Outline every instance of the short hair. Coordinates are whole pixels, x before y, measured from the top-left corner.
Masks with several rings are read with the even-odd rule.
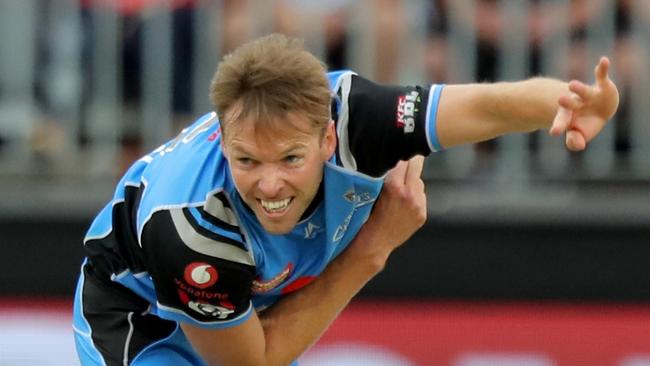
[[[279,34],[271,34],[244,44],[225,56],[219,65],[211,83],[210,97],[220,120],[224,134],[228,125],[238,120],[249,118],[255,121],[256,127],[282,127],[270,125],[283,120],[287,113],[298,112],[306,116],[315,128],[324,131],[330,118],[331,94],[324,64],[312,54],[305,50],[302,40]],[[238,103],[242,104],[237,116],[230,116],[231,121],[225,121],[226,112]]]

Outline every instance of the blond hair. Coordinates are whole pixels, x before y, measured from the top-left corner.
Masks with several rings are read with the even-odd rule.
[[[324,131],[330,118],[330,109],[331,95],[324,64],[305,49],[301,40],[278,34],[271,34],[242,45],[224,58],[218,67],[211,84],[210,96],[219,117],[225,135],[227,126],[238,120],[245,119],[255,121],[256,127],[283,127],[276,125],[282,122],[288,113],[294,112],[301,113],[308,118],[314,128]],[[235,116],[231,110],[238,110]]]

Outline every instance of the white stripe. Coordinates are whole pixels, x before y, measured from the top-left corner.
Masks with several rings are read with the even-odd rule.
[[[225,206],[221,200],[214,195],[220,191],[218,191],[207,198],[206,202],[204,206],[204,211],[210,214],[220,220],[233,226],[238,226],[238,222],[233,211],[229,208]]]
[[[435,89],[436,85],[435,84],[430,87],[426,111],[425,128],[426,140],[428,144],[429,148],[431,152],[436,152],[436,150],[430,140],[430,110],[433,99],[433,97],[435,93]]]
[[[134,331],[134,327],[132,321],[133,312],[129,312],[127,316],[127,320],[129,324],[129,331],[126,338],[124,347],[123,360],[123,364],[124,366],[128,366],[129,362],[128,361],[128,352],[130,345],[131,338]]]
[[[91,337],[90,333],[86,332],[83,331],[78,328],[73,324],[72,328],[74,332],[86,338],[91,338]]]
[[[130,269],[127,269],[117,274],[113,273],[112,275],[111,273],[111,279],[112,281],[116,281],[120,280],[130,274],[134,277],[137,278],[145,278],[149,276],[149,273],[145,271],[136,273],[132,273]]]
[[[87,242],[92,240],[96,240],[105,238],[110,235],[110,234],[113,230],[112,226],[110,229],[103,233],[98,235],[92,236],[88,236],[84,238],[83,245],[87,245]]]
[[[88,241],[92,240],[96,240],[105,238],[110,235],[110,234],[113,230],[112,223],[112,219],[111,221],[111,227],[105,232],[97,235],[91,236],[86,236],[83,241],[83,245],[86,245]],[[122,197],[121,199],[116,199],[112,201],[111,202],[111,214],[113,209],[114,211],[114,206],[119,203],[121,203],[125,201]]]
[[[178,234],[185,244],[194,251],[207,255],[235,262],[253,266],[254,262],[250,253],[231,244],[220,242],[206,237],[196,232],[185,217],[181,209],[174,209],[169,211]]]
[[[350,149],[348,132],[349,114],[349,105],[348,100],[351,87],[351,80],[353,73],[349,72],[341,76],[342,80],[341,87],[341,108],[339,112],[339,116],[337,126],[337,133],[339,141],[339,155],[344,167],[351,169],[356,171],[358,167]]]
[[[204,201],[199,202],[188,202],[180,204],[175,204],[156,206],[151,209],[148,216],[144,219],[142,223],[139,222],[140,215],[141,205],[139,205],[136,216],[137,218],[138,240],[138,244],[142,249],[142,234],[144,227],[146,224],[156,212],[163,210],[168,210],[176,208],[195,207],[199,207],[203,205]],[[144,187],[142,194],[143,198],[148,186],[148,182],[143,178],[142,180]]]
[[[149,155],[147,155],[143,157],[138,160],[141,161],[147,164],[151,163],[153,161],[153,157]]]
[[[244,243],[250,253],[254,253],[253,246],[251,245],[252,241],[248,232],[245,225],[240,225],[239,229],[242,234],[244,238]],[[241,214],[237,211],[232,198],[227,191],[223,190],[224,195],[228,202],[230,207],[232,207],[235,214],[238,222],[244,222],[241,217]],[[252,257],[252,260],[255,261],[255,257]]]

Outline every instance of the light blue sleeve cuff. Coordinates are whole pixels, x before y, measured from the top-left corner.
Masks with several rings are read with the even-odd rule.
[[[439,101],[444,84],[433,84],[430,89],[427,107],[427,114],[425,124],[427,140],[429,147],[432,152],[436,152],[443,149],[438,139],[437,128],[437,117]]]

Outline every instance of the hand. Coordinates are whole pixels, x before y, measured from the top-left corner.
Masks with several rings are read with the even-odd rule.
[[[393,250],[401,245],[425,223],[427,215],[427,202],[423,182],[420,177],[423,169],[424,156],[416,156],[407,161],[401,161],[387,174],[382,191],[368,220],[362,228],[351,246],[358,250],[363,250],[365,255],[372,256],[376,255],[384,261]]]
[[[608,120],[614,115],[619,103],[619,95],[616,86],[608,76],[610,62],[608,58],[602,57],[595,69],[596,82],[592,86],[573,79],[568,86],[571,93],[560,97],[558,101],[559,107],[549,132],[552,136],[558,136],[566,131],[566,145],[569,150],[578,151],[585,149],[586,145],[602,130]]]

